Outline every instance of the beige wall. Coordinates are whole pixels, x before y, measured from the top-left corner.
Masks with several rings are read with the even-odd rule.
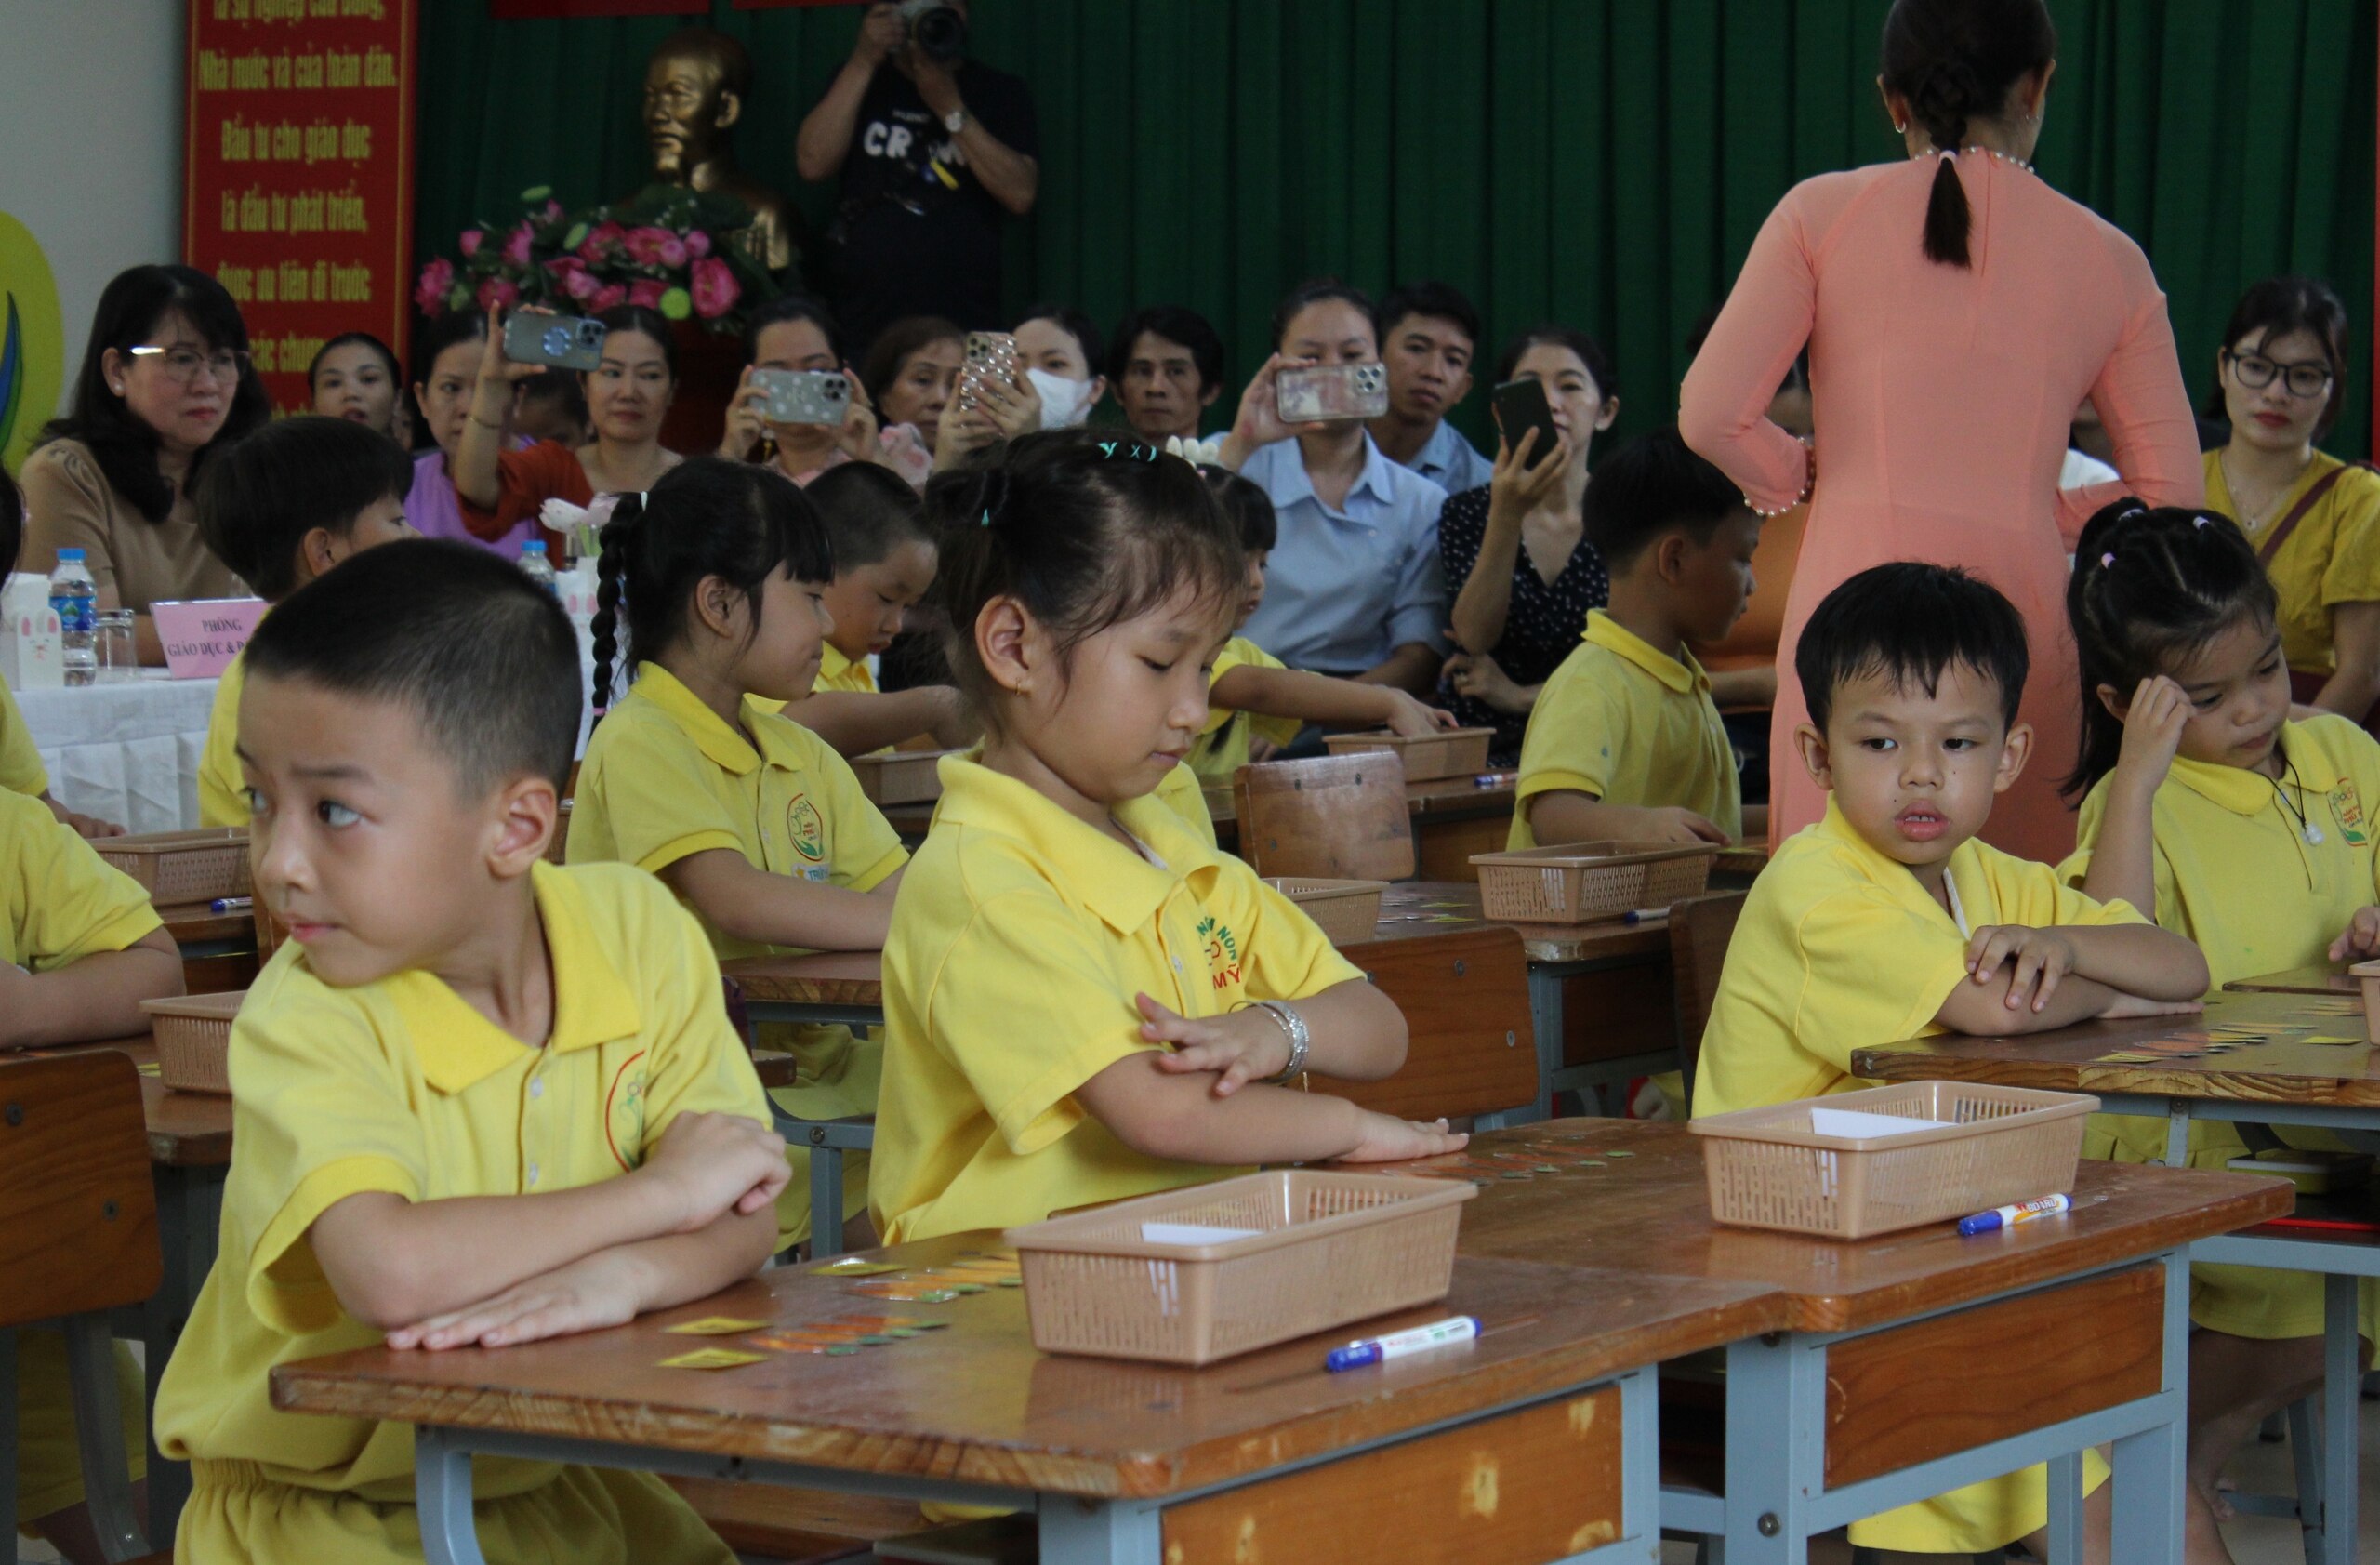
[[[58,284],[66,357],[63,381],[71,384],[99,291],[114,273],[132,263],[179,259],[185,18],[186,0],[0,0],[0,207],[27,226],[42,245]]]

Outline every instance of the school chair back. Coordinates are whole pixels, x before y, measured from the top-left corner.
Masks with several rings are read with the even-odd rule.
[[[1348,1099],[1366,1108],[1411,1120],[1462,1119],[1529,1107],[1536,1101],[1538,1067],[1527,987],[1527,963],[1520,934],[1511,927],[1491,926],[1408,939],[1347,945],[1342,950],[1405,1015],[1410,1042],[1401,1070],[1382,1081],[1347,1081],[1309,1075],[1310,1090]]]
[[[163,1262],[139,1074],[129,1054],[109,1049],[0,1064],[0,1381],[7,1387],[0,1423],[7,1449],[0,1464],[0,1538],[14,1538],[17,1522],[17,1328],[53,1321],[64,1330],[82,1466],[92,1523],[109,1560],[126,1560],[148,1551],[134,1513],[120,1421],[109,1311],[144,1304],[162,1284]]]
[[[1688,1104],[1691,1100],[1703,1036],[1716,995],[1729,943],[1746,900],[1747,893],[1735,891],[1686,899],[1673,905],[1668,912],[1677,1051]]]
[[[1398,881],[1413,877],[1417,862],[1401,762],[1391,752],[1364,752],[1242,766],[1233,778],[1240,855],[1262,876]]]

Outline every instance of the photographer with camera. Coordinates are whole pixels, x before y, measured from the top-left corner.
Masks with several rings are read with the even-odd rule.
[[[841,193],[823,259],[828,299],[856,343],[867,343],[888,322],[908,315],[939,315],[970,329],[1005,325],[1000,308],[1001,219],[1031,211],[1038,192],[1037,133],[1033,101],[1022,79],[966,59],[969,0],[888,0],[869,7],[851,56],[799,129],[795,157],[801,179],[814,183],[839,178]]]

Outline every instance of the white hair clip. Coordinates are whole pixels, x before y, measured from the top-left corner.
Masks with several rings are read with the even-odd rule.
[[[2102,553],[2101,564],[2103,568],[2112,567],[2115,557],[2112,551]]]

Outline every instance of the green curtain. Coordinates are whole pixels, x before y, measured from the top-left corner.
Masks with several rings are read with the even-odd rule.
[[[1899,154],[1872,87],[1884,0],[976,0],[976,56],[1029,80],[1041,123],[1041,196],[1030,219],[1011,224],[1005,286],[1014,305],[1043,297],[1078,303],[1104,325],[1144,301],[1191,304],[1224,330],[1234,389],[1263,357],[1271,303],[1288,285],[1327,272],[1376,290],[1408,278],[1442,277],[1478,300],[1494,341],[1542,318],[1583,326],[1606,342],[1620,368],[1623,431],[1671,418],[1690,325],[1723,296],[1760,220],[1794,179]],[[2327,277],[2347,299],[2354,323],[2348,407],[2330,445],[2344,456],[2368,450],[2373,217],[2375,16],[2367,0],[2052,0],[2062,48],[2037,163],[2047,180],[2103,213],[2143,243],[2167,292],[2193,398],[2208,396],[2221,323],[2247,282],[2283,270]],[[625,194],[640,183],[644,152],[635,115],[644,58],[676,20],[492,22],[479,0],[424,6],[418,232],[422,256],[450,251],[461,225],[514,215],[523,188],[549,183],[572,206]],[[832,189],[798,184],[791,152],[800,119],[848,52],[860,15],[854,7],[742,12],[714,0],[712,22],[749,42],[761,79],[738,136],[745,166],[793,194],[816,227],[827,216]],[[1477,438],[1488,423],[1482,392],[1456,418]]]

